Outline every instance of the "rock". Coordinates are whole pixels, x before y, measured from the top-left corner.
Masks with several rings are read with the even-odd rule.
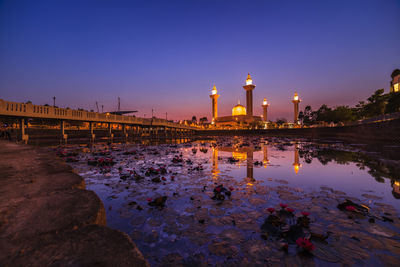
[[[208,246],[210,252],[218,256],[230,256],[232,257],[236,256],[239,252],[238,248],[234,246],[230,245],[230,243],[225,241],[221,241],[213,240],[211,244],[209,245]]]
[[[244,235],[238,230],[233,228],[231,228],[225,230],[219,234],[219,238],[222,240],[229,242],[231,244],[237,244],[243,242],[245,239]]]
[[[382,200],[383,198],[381,197],[369,194],[362,194],[362,196],[368,199],[377,200]]]
[[[161,181],[160,177],[154,177],[156,178],[152,178],[151,181],[155,183],[160,183]]]
[[[150,266],[135,245],[125,233],[105,227],[106,221],[104,205],[94,192],[85,190],[85,184],[82,178],[74,173],[72,168],[68,166],[47,149],[19,145],[0,141],[0,174],[1,178],[0,193],[0,266],[91,266],[96,265],[109,266],[113,265],[124,266]]]
[[[95,225],[89,225],[73,231],[50,232],[39,236],[33,239],[26,240],[19,246],[18,251],[23,251],[23,253],[9,254],[6,261],[0,255],[0,264],[6,266],[65,266],[69,265],[78,266],[150,266],[143,256],[127,235],[119,231],[110,229],[103,226]],[[14,240],[8,246],[16,245]]]
[[[148,205],[151,206],[162,208],[164,207],[167,199],[167,196],[161,196],[163,197],[159,197],[155,199],[154,200],[149,202]]]
[[[161,261],[162,265],[167,267],[168,266],[172,267],[179,266],[183,266],[184,260],[184,259],[180,254],[176,253],[171,253],[163,257]]]

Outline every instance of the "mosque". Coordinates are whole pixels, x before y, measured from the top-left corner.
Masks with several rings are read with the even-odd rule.
[[[243,128],[261,126],[266,124],[267,120],[267,112],[268,104],[266,99],[264,99],[262,107],[263,107],[263,116],[253,116],[253,91],[256,87],[253,82],[251,77],[249,73],[246,80],[246,83],[243,87],[246,92],[246,107],[245,107],[239,103],[233,107],[231,116],[223,116],[219,117],[217,112],[218,106],[217,100],[219,96],[215,84],[212,89],[210,97],[212,100],[212,125],[220,127],[226,127]]]

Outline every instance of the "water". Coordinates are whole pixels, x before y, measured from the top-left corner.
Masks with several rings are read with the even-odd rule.
[[[400,198],[400,184],[394,172],[377,164],[376,160],[358,150],[348,148],[339,143],[318,144],[295,140],[272,138],[244,138],[239,137],[200,141],[182,144],[169,144],[154,146],[126,145],[98,145],[90,150],[84,148],[71,164],[85,179],[88,189],[96,192],[102,200],[106,209],[108,226],[128,233],[153,266],[183,263],[187,265],[247,265],[268,265],[284,261],[290,265],[312,264],[321,266],[346,264],[353,265],[377,265],[389,263],[400,256],[400,221],[398,217]],[[260,229],[268,215],[267,208],[280,209],[279,203],[284,203],[293,208],[297,217],[304,211],[310,212],[311,228],[306,230],[306,237],[316,233],[323,235],[332,234],[325,240],[314,240],[316,247],[311,256],[301,252],[294,242],[281,237],[266,235]],[[347,198],[372,208],[367,216],[339,210],[336,206]],[[95,157],[92,153],[102,151],[105,157],[112,157],[116,164],[109,168],[88,166],[87,161]],[[211,199],[215,187],[221,184],[232,193],[222,202]],[[147,204],[162,196],[168,196],[164,208],[151,207]],[[152,167],[156,170],[165,167],[167,173],[144,175]],[[283,243],[288,243],[288,253],[280,249]],[[393,222],[383,221],[382,216],[389,217]],[[368,222],[372,215],[376,218],[375,223]],[[173,158],[182,158],[182,162],[173,162]],[[161,182],[152,182],[157,176]],[[67,150],[76,150],[75,146]],[[371,248],[372,239],[375,243]],[[372,250],[377,251],[374,256]]]

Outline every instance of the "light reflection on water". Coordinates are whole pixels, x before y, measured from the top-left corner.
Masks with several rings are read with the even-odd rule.
[[[400,182],[394,179],[398,177],[381,177],[375,178],[368,173],[369,167],[344,159],[342,154],[355,153],[358,152],[337,151],[333,154],[328,162],[321,163],[317,158],[308,159],[308,163],[304,158],[300,158],[299,152],[302,148],[301,144],[297,143],[286,147],[285,150],[279,149],[274,146],[266,143],[261,144],[261,148],[234,148],[230,147],[212,148],[211,160],[212,160],[211,172],[215,180],[219,175],[228,171],[230,175],[238,178],[243,177],[258,180],[263,180],[267,178],[282,179],[288,181],[290,186],[300,187],[306,189],[318,189],[322,186],[328,187],[345,192],[349,195],[360,198],[365,193],[372,193],[381,198],[383,202],[389,203],[400,210]],[[235,168],[231,168],[232,164],[227,164],[225,158],[232,157],[240,161],[234,164]],[[262,162],[262,166],[254,166],[254,162]],[[217,157],[221,157],[219,161]]]
[[[211,263],[219,262],[220,258],[210,254],[207,245],[194,245],[189,236],[197,234],[196,238],[204,238],[199,234],[191,233],[190,229],[207,234],[207,242],[216,238],[228,226],[213,224],[212,217],[227,216],[253,213],[256,219],[240,230],[247,240],[260,240],[258,231],[265,218],[265,208],[279,204],[280,200],[276,192],[278,187],[287,186],[300,189],[305,192],[321,192],[321,187],[345,192],[349,196],[358,198],[364,203],[372,206],[376,203],[387,203],[398,209],[400,205],[400,185],[395,176],[376,167],[376,162],[356,152],[331,149],[331,146],[313,144],[304,142],[238,138],[232,139],[221,139],[171,145],[146,146],[130,145],[114,145],[123,151],[110,151],[117,163],[108,174],[99,173],[98,169],[87,166],[86,161],[92,155],[88,154],[82,156],[80,162],[72,164],[86,180],[87,188],[96,192],[104,203],[107,215],[107,223],[110,227],[124,231],[132,237],[151,264],[158,265],[157,260],[171,252],[179,252],[185,257],[194,253],[202,253],[210,258]],[[134,169],[143,175],[145,168],[155,167],[166,164],[168,171],[165,182],[153,183],[149,180],[153,177],[146,177],[144,181],[121,180],[118,168],[124,171]],[[221,206],[217,206],[210,198],[211,190],[218,184],[234,187],[232,202],[227,201]],[[151,208],[147,204],[149,198],[153,199],[164,195],[168,196],[166,207],[161,211]],[[198,214],[203,209],[208,210],[209,221],[204,227],[197,222]],[[171,164],[172,157],[181,154],[184,160],[183,164]],[[120,152],[137,150],[139,156],[124,155]],[[144,209],[140,211],[129,205],[133,200]],[[100,146],[92,150],[103,150],[112,147]],[[169,225],[173,228],[172,233],[165,230]],[[193,170],[197,166],[202,166],[204,170]],[[261,201],[256,206],[254,200]],[[262,216],[257,217],[256,212]]]

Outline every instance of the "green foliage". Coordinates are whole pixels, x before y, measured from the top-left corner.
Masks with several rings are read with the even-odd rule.
[[[276,124],[279,125],[283,125],[284,123],[288,123],[287,122],[286,118],[279,118],[277,119],[276,120]]]
[[[205,123],[209,122],[208,121],[207,117],[203,117],[199,119],[199,121],[201,124]]]
[[[390,113],[399,112],[400,110],[400,92],[393,92],[388,95],[388,100],[385,109],[385,113]]]
[[[329,123],[344,123],[358,120],[382,115],[386,113],[400,112],[400,92],[384,94],[384,89],[378,89],[371,96],[367,98],[367,101],[361,101],[353,107],[343,106],[339,106],[331,108],[324,104],[316,111],[312,111],[311,106],[306,106],[304,110],[299,113],[299,118],[305,125],[309,125],[322,122]]]
[[[380,115],[384,114],[387,100],[387,95],[384,95],[384,89],[380,89],[376,91],[375,91],[373,95],[372,95],[367,99],[368,103],[361,107],[362,111],[361,114],[365,117],[371,117]]]

